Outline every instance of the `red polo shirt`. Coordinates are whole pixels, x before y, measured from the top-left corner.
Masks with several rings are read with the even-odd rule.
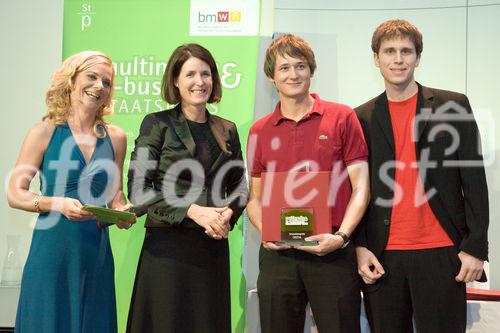
[[[346,166],[357,161],[366,161],[368,156],[367,148],[359,121],[351,108],[345,105],[321,100],[317,94],[310,94],[314,99],[312,110],[305,115],[298,122],[284,117],[281,113],[281,103],[277,104],[274,112],[258,120],[250,129],[247,147],[247,159],[251,176],[260,177],[262,172],[270,171],[283,172],[309,164],[310,170],[325,171],[335,170],[335,174],[341,176],[346,174]],[[351,196],[351,186],[347,176],[339,186],[332,214],[332,226],[338,227],[341,223],[348,203]]]

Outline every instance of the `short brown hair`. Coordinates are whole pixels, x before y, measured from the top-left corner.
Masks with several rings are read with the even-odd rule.
[[[377,54],[380,50],[380,46],[383,40],[391,40],[397,38],[409,38],[414,44],[417,56],[420,56],[423,50],[423,39],[422,35],[416,26],[405,20],[399,19],[395,19],[391,20],[388,20],[379,25],[373,33],[371,47],[373,52]]]
[[[176,87],[174,83],[180,73],[182,66],[189,58],[194,57],[206,62],[210,68],[212,79],[212,91],[207,103],[216,103],[221,100],[222,92],[220,79],[214,58],[208,50],[199,44],[191,43],[182,45],[176,48],[170,57],[163,76],[162,83],[162,97],[168,104],[176,104],[181,102],[181,98],[178,87]]]
[[[284,34],[271,42],[266,51],[266,57],[264,65],[264,71],[267,77],[274,78],[274,72],[277,55],[283,56],[287,55],[294,58],[304,59],[308,63],[312,76],[316,68],[316,63],[314,53],[308,43],[300,37],[290,34]]]

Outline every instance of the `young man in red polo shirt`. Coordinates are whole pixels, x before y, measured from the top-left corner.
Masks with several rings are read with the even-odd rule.
[[[414,80],[414,71],[419,63],[423,47],[422,36],[416,27],[404,20],[390,20],[381,24],[374,32],[372,42],[375,63],[384,78],[385,92],[356,109],[370,151],[371,203],[357,231],[356,246],[359,272],[364,281],[364,299],[372,332],[413,332],[413,318],[418,332],[466,332],[466,302],[465,283],[482,279],[483,263],[487,258],[488,194],[480,146],[480,138],[467,96],[461,94],[422,86]]]
[[[315,321],[320,332],[359,332],[360,300],[360,282],[356,272],[355,253],[349,238],[359,222],[367,205],[369,196],[368,179],[367,150],[360,125],[352,109],[344,105],[322,100],[318,95],[309,93],[310,82],[316,66],[313,52],[307,43],[299,37],[287,34],[273,41],[267,50],[264,70],[269,79],[273,81],[280,95],[280,100],[273,113],[257,121],[250,130],[247,158],[250,168],[250,195],[247,211],[251,222],[258,230],[262,231],[262,194],[261,173],[267,171],[288,172],[307,163],[317,171],[331,171],[335,168],[339,175],[347,175],[338,189],[336,200],[332,209],[332,233],[316,235],[305,239],[320,242],[317,246],[286,247],[263,241],[259,256],[259,275],[257,283],[260,311],[261,327],[263,332],[303,332],[306,304],[310,303]]]

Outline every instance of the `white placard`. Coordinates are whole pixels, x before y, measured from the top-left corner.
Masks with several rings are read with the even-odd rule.
[[[195,36],[254,36],[259,34],[259,0],[191,0],[190,13],[190,35]]]

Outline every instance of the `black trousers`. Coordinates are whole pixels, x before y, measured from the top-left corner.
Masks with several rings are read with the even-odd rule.
[[[375,285],[368,285],[364,293],[365,306],[372,333],[413,333],[413,320],[414,318],[417,333],[451,333],[466,332],[466,297],[465,284],[454,281],[459,271],[461,264],[454,247],[439,248],[420,250],[385,251],[381,259],[386,274]]]
[[[259,256],[259,264],[260,270],[257,283],[259,302],[261,328],[263,333],[303,333],[304,329],[305,309],[309,301],[319,332],[332,333],[340,332],[353,333],[360,332],[360,280],[357,271],[354,248],[351,244],[345,249],[335,251],[325,256],[321,257],[297,250],[272,251],[264,249],[261,245]]]

